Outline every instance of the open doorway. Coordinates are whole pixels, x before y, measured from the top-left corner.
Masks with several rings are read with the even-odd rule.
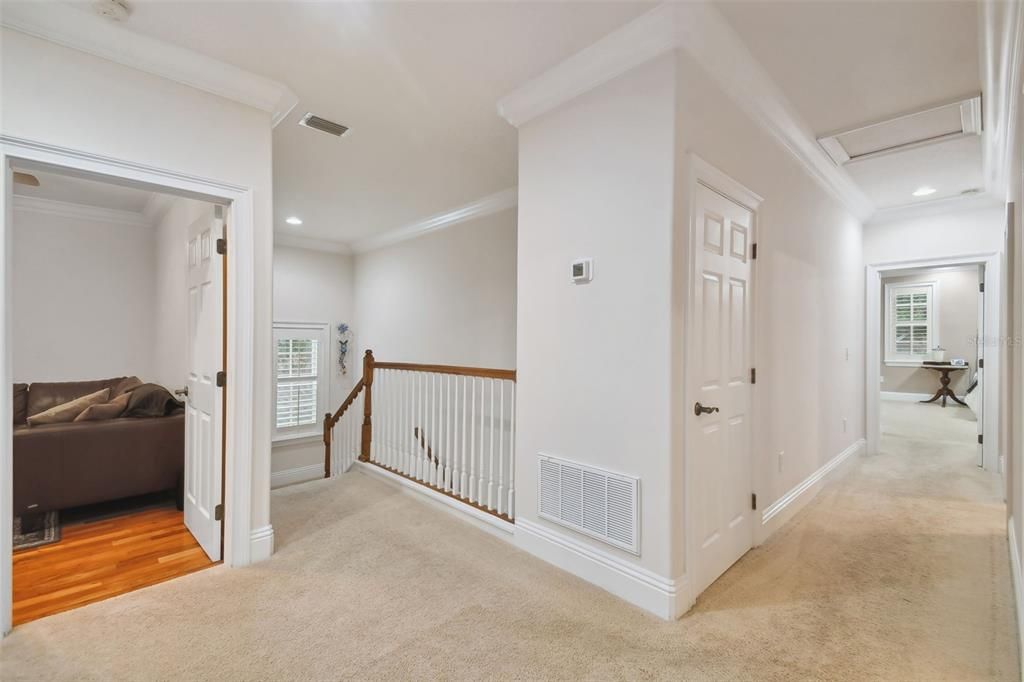
[[[160,187],[112,181],[106,177],[45,164],[13,162],[12,209],[8,225],[10,249],[13,496],[13,621],[15,625],[156,583],[213,565],[223,553],[224,445],[223,440],[226,294],[223,207],[200,199],[179,196]]]
[[[888,270],[881,272],[880,329],[880,414],[882,435],[931,442],[937,447],[941,443],[958,445],[950,453],[961,465],[983,467],[984,399],[984,297],[985,267],[983,263],[963,263],[951,265]]]

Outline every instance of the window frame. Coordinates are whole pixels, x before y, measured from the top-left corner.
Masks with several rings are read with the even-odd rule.
[[[329,401],[330,382],[329,369],[330,344],[331,338],[329,323],[309,322],[274,322],[272,344],[272,397],[270,409],[272,432],[272,443],[318,438],[322,437],[322,415],[326,412]],[[277,397],[278,393],[277,356],[277,343],[282,338],[295,339],[312,339],[317,341],[318,349],[316,383],[317,387],[317,418],[313,423],[281,428],[277,427]]]
[[[891,366],[908,366],[919,367],[925,361],[930,359],[930,353],[933,348],[940,345],[939,305],[940,289],[938,281],[914,281],[910,282],[893,282],[885,284],[884,315],[884,364]],[[927,324],[928,342],[925,354],[921,355],[898,353],[895,347],[895,296],[908,289],[926,289],[928,296],[928,317]]]

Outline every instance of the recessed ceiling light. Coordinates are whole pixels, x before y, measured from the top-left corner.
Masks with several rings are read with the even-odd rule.
[[[286,218],[285,222],[291,225],[296,225],[294,226],[302,225],[303,221],[300,218],[293,216]]]
[[[912,194],[916,197],[921,197],[930,195],[936,192],[936,189],[928,186],[922,186],[915,190]]]

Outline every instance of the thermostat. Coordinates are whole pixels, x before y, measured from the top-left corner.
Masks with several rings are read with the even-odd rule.
[[[593,268],[592,259],[588,258],[581,258],[573,261],[571,265],[570,278],[574,283],[578,284],[590,282],[593,276]]]

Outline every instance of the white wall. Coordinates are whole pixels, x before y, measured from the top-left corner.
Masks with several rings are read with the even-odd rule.
[[[154,298],[155,231],[148,225],[80,218],[37,211],[16,209],[14,213],[13,327],[14,333],[13,358],[14,380],[18,382],[92,380],[135,374],[150,382],[155,374],[154,333],[155,329]]]
[[[2,133],[196,176],[215,179],[252,189],[254,217],[255,303],[253,329],[237,331],[252,336],[254,352],[251,529],[266,529],[270,524],[270,426],[267,414],[270,398],[272,263],[272,150],[270,114],[205,92],[4,28],[0,37],[0,129]],[[269,545],[262,542],[259,552]]]
[[[331,411],[337,409],[361,374],[361,363],[354,344],[350,344],[347,374],[343,375],[337,369],[337,325],[343,321],[354,327],[353,282],[352,256],[321,252],[276,245],[274,252],[274,287],[273,312],[275,322],[329,323],[330,341],[327,350],[329,359],[330,385],[328,405]],[[272,451],[272,471],[277,473],[322,465],[324,460],[324,449],[320,438],[275,442]],[[315,472],[309,472],[302,478],[316,478]],[[287,482],[296,482],[296,477],[289,477]]]
[[[1005,210],[1001,205],[986,204],[983,198],[945,204],[940,212],[909,217],[881,218],[873,219],[864,228],[863,248],[865,264],[871,264],[999,252],[1003,250],[1003,235],[1005,227]]]
[[[638,68],[522,126],[519,131],[519,211],[517,365],[517,519],[547,526],[537,515],[537,455],[541,452],[641,478],[641,554],[640,558],[576,534],[573,538],[666,577],[673,577],[670,504],[672,360],[671,335],[673,170],[675,87],[673,59],[663,58]],[[586,285],[574,285],[569,278],[570,262],[579,257],[593,257],[594,279]]]
[[[755,363],[758,381],[754,389],[755,481],[759,511],[767,508],[865,435],[864,392],[864,325],[865,298],[861,223],[815,180],[777,141],[745,115],[689,57],[677,55],[676,161],[678,170],[676,224],[676,273],[674,310],[676,339],[672,346],[676,354],[675,415],[686,414],[681,370],[685,339],[682,327],[687,256],[685,251],[690,212],[685,171],[688,155],[691,151],[765,199],[759,209],[755,293]],[[685,419],[681,417],[674,423],[673,518],[677,520],[673,577],[683,573],[683,477],[680,464]]]
[[[361,355],[366,348],[372,349],[378,361],[430,363],[497,368],[514,368],[516,360],[516,212],[511,210],[465,222],[412,240],[358,255],[355,259],[355,341]]]
[[[213,219],[213,206],[209,203],[183,198],[174,198],[169,201],[164,213],[155,229],[156,239],[155,272],[155,355],[153,381],[173,390],[185,386],[187,374],[187,331],[186,250],[189,226],[200,218]]]

